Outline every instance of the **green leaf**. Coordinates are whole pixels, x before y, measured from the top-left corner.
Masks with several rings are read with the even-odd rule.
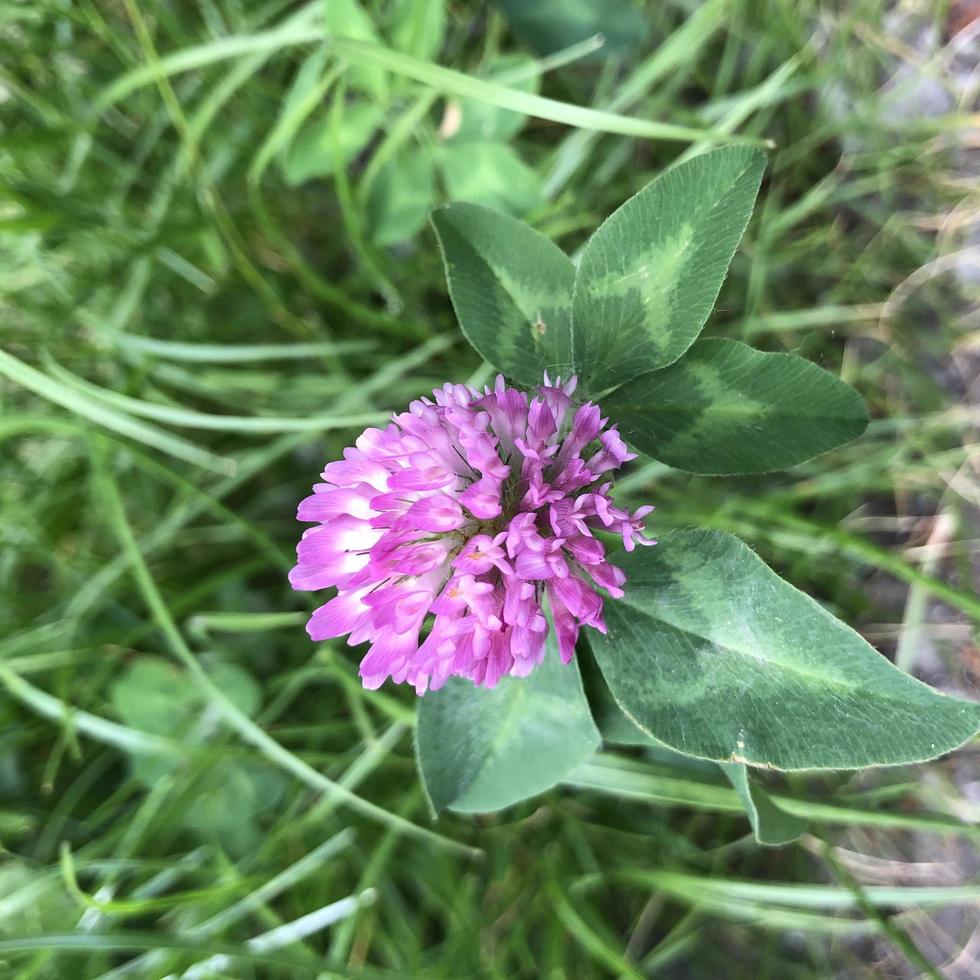
[[[522,128],[527,119],[527,115],[471,98],[448,103],[443,126],[456,125],[446,136],[447,141],[459,143],[477,140],[507,142]],[[499,57],[493,61],[487,76],[490,80],[508,84],[514,90],[536,95],[540,88],[540,76],[530,70],[537,62],[526,54],[515,53]],[[454,124],[453,113],[457,114]]]
[[[287,785],[286,777],[265,762],[246,760],[221,760],[197,775],[200,788],[180,815],[181,824],[207,838],[216,838],[236,856],[253,849],[261,842],[261,833],[255,817],[279,803]],[[187,672],[157,657],[141,657],[134,661],[112,687],[112,702],[121,719],[135,729],[196,744],[213,732],[213,726],[200,724],[208,703],[205,693],[188,679]],[[236,707],[250,716],[256,714],[261,702],[261,689],[257,681],[239,665],[218,660],[207,671]],[[131,757],[133,772],[145,785],[152,786],[165,776],[181,769],[181,759],[143,755]]]
[[[628,577],[625,598],[605,603],[608,634],[590,637],[597,661],[618,705],[645,731],[678,751],[714,760],[785,769],[846,769],[929,760],[958,746],[975,733],[980,722],[980,705],[941,695],[902,672],[810,598],[783,581],[735,536],[713,531],[675,531],[663,536],[657,546],[626,554],[619,562]]]
[[[188,685],[185,672],[165,660],[145,655],[133,661],[111,688],[111,700],[118,716],[130,727],[159,736],[169,736],[187,733],[199,711],[200,701],[192,686]]]
[[[681,753],[669,748],[640,729],[618,706],[604,681],[598,677],[598,684],[589,686],[595,720],[604,743],[616,745],[638,746],[646,749],[645,758],[655,760],[659,765],[714,776],[720,768],[738,794],[758,842],[767,845],[779,845],[797,839],[810,824],[806,819],[788,813],[780,808],[759,783],[754,773],[741,763],[716,763]]]
[[[208,672],[232,703],[241,711],[250,717],[256,714],[261,704],[262,696],[261,687],[254,677],[237,664],[220,661],[208,667]]]
[[[427,147],[417,147],[410,150],[394,160],[382,169],[372,184],[366,204],[366,213],[375,243],[381,246],[393,245],[413,237],[424,224],[435,201],[435,175],[432,154]]]
[[[786,353],[762,353],[736,341],[717,339],[700,340],[679,360],[665,369],[642,375],[602,398],[602,409],[618,422],[621,433],[641,451],[667,464],[689,472],[711,475],[761,473],[791,466],[836,447],[862,434],[869,420],[863,400],[851,387],[809,361]]]
[[[389,5],[391,10],[387,33],[394,47],[415,57],[425,60],[436,60],[441,47],[445,26],[445,7],[444,0],[395,0]]]
[[[304,59],[283,102],[276,122],[252,159],[249,170],[249,180],[258,182],[272,157],[278,155],[280,165],[284,167],[289,151],[297,133],[308,118],[321,107],[326,92],[336,77],[337,68],[326,72],[332,53],[327,45],[322,45]]]
[[[280,804],[288,786],[288,778],[282,773],[263,762],[245,759],[233,761],[223,760],[200,775],[198,784],[200,791],[192,799],[181,817],[182,823],[205,839],[217,839],[228,851],[237,856],[252,852],[262,843],[263,834],[257,818]]]
[[[325,26],[329,35],[378,45],[382,43],[370,18],[357,0],[326,0],[324,7]],[[360,89],[383,103],[388,100],[388,78],[383,68],[371,65],[354,65],[349,70],[348,80],[351,88]]]
[[[575,277],[572,263],[553,243],[523,223],[483,207],[462,203],[435,210],[431,218],[441,245],[450,295],[462,330],[468,341],[487,361],[516,381],[526,385],[539,384],[546,369],[566,374],[570,363],[570,327],[567,301]]]
[[[515,34],[540,53],[549,54],[600,33],[606,42],[596,56],[603,57],[623,54],[635,47],[647,33],[647,22],[642,12],[628,0],[496,0],[496,4],[506,16]]]
[[[325,44],[315,49],[303,60],[283,101],[279,115],[280,119],[287,117],[313,95],[314,91],[323,79],[331,54],[329,46]]]
[[[195,721],[207,704],[205,694],[189,680],[185,671],[163,659],[150,656],[141,656],[130,664],[122,675],[112,686],[111,699],[117,714],[129,727],[160,736],[186,738],[192,737]],[[208,667],[208,672],[236,707],[249,716],[255,714],[261,702],[261,688],[252,675],[236,664],[219,660]]]
[[[452,199],[491,207],[516,216],[523,215],[544,202],[543,183],[538,173],[522,161],[515,151],[504,143],[485,140],[477,140],[461,143],[451,142],[440,148],[439,158],[448,195]]]
[[[655,761],[659,764],[712,776],[717,776],[718,767],[714,762],[676,751],[653,737],[639,727],[631,718],[627,716],[616,702],[601,674],[596,671],[596,676],[587,676],[586,685],[594,718],[603,742],[612,745],[625,745],[645,748],[644,758]]]
[[[424,695],[419,706],[416,749],[420,773],[429,798],[436,812],[448,807],[459,812],[488,812],[498,810],[547,790],[562,780],[574,767],[593,754],[600,742],[585,696],[577,663],[562,664],[551,631],[544,661],[525,678],[505,677],[490,691],[461,678],[453,678],[441,689]]]
[[[384,110],[375,103],[362,102],[349,105],[345,108],[339,143],[334,146],[332,122],[328,115],[322,114],[310,119],[301,127],[286,151],[283,163],[284,174],[288,183],[294,186],[314,177],[324,177],[333,173],[338,163],[345,165],[365,147],[382,121]]]
[[[753,146],[737,145],[711,150],[666,171],[613,213],[586,243],[578,269],[573,302],[573,350],[576,366],[586,390],[594,394],[676,361],[696,339],[715,301],[734,252],[747,223],[766,162],[764,154]]]
[[[112,687],[111,699],[118,715],[127,725],[140,731],[190,742],[200,741],[206,733],[199,721],[207,703],[201,690],[190,683],[185,671],[161,658],[142,656],[133,661]],[[261,689],[253,677],[236,664],[220,661],[209,667],[209,672],[237,707],[249,715],[256,713],[261,700]],[[135,755],[131,759],[134,775],[149,786],[179,766],[179,759],[148,755]]]
[[[607,697],[603,697],[594,707],[594,718],[604,742],[614,745],[641,746],[651,746],[659,744],[647,733],[638,727],[618,706],[610,693]]]
[[[795,840],[807,830],[809,824],[806,819],[789,813],[779,807],[759,784],[755,776],[743,763],[721,763],[720,767],[736,790],[744,806],[757,842],[766,845],[778,846]]]

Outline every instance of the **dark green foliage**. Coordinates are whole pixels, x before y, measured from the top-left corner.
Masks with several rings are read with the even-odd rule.
[[[907,930],[935,964],[951,958],[968,930],[934,948],[930,906],[975,900],[956,875],[974,844],[959,781],[975,769],[971,749],[921,768],[766,779],[769,799],[851,858],[864,885],[861,905],[813,842],[758,849],[738,793],[712,762],[700,767],[656,747],[611,745],[546,795],[483,819],[445,814],[432,825],[413,759],[414,693],[361,691],[345,644],[311,645],[301,626],[310,609],[287,587],[296,500],[358,432],[438,383],[487,374],[457,330],[434,234],[417,218],[427,188],[410,176],[431,151],[437,206],[450,201],[437,158],[458,137],[439,134],[451,102],[473,121],[472,97],[361,64],[344,70],[323,40],[323,4],[84,2],[0,6],[0,349],[47,379],[42,391],[5,359],[0,401],[0,975],[95,978],[150,951],[130,975],[165,976],[230,951],[225,976],[381,975],[390,977],[859,976],[900,948],[881,925]],[[710,481],[640,459],[618,488],[624,500],[657,504],[651,528],[715,527],[739,534],[776,570],[935,687],[969,695],[970,618],[979,615],[971,568],[975,439],[964,403],[975,374],[965,280],[956,271],[973,182],[957,152],[970,120],[956,108],[931,116],[909,94],[942,64],[940,87],[957,83],[938,52],[900,66],[889,49],[898,29],[882,5],[758,2],[636,3],[645,31],[543,75],[540,93],[569,106],[592,106],[636,120],[775,140],[761,196],[704,333],[796,355],[857,387],[875,419],[865,436],[810,463],[765,476]],[[542,196],[522,218],[571,257],[610,213],[688,151],[690,144],[581,129],[478,101],[494,138],[539,175]],[[365,4],[371,37],[405,55],[529,93],[506,59],[532,53],[491,6],[402,0]],[[93,459],[116,486],[158,598],[207,679],[230,663],[261,693],[251,722],[289,753],[273,763],[187,671],[126,556]],[[290,187],[285,162],[306,127],[339,125],[364,102],[382,109],[379,127],[337,167]],[[128,718],[116,690],[148,657],[172,663],[174,732],[155,732]],[[353,895],[361,910],[283,950],[248,950],[246,941]],[[151,64],[191,49],[197,64],[157,84]],[[284,124],[286,102],[309,58],[307,98]],[[137,771],[152,757],[167,774],[149,784]],[[251,49],[232,52],[228,38],[258,37]],[[309,773],[340,783],[355,799],[327,788]],[[592,698],[595,664],[579,662]],[[921,879],[941,863],[949,883]],[[948,33],[937,4],[934,37]],[[250,828],[242,842],[219,827]]]

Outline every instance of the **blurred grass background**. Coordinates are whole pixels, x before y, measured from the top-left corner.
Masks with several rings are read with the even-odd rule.
[[[737,532],[790,581],[819,598],[907,670],[945,690],[977,697],[980,384],[977,6],[974,2],[777,0],[444,3],[438,0],[287,2],[0,2],[0,771],[0,972],[5,977],[828,977],[978,975],[977,746],[923,767],[768,780],[786,806],[812,819],[810,833],[784,849],[760,848],[718,771],[613,746],[573,774],[567,788],[494,817],[429,821],[412,761],[412,692],[360,690],[354,654],[338,642],[312,646],[301,627],[312,599],[288,590],[296,501],[355,433],[439,383],[487,374],[456,330],[426,212],[444,199],[474,198],[520,215],[573,252],[604,217],[670,162],[705,145],[705,131],[771,140],[775,146],[760,202],[707,330],[815,359],[860,389],[874,418],[863,440],[790,472],[742,480],[705,480],[637,460],[619,492],[657,505],[653,527],[710,525]]]

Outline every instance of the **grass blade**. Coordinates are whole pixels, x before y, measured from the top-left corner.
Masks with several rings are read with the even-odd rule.
[[[0,373],[44,398],[67,409],[76,415],[130,438],[206,469],[225,475],[234,473],[236,464],[233,459],[215,454],[148,424],[131,418],[71,387],[48,376],[0,349]]]
[[[354,812],[400,831],[406,835],[461,855],[472,856],[481,853],[476,849],[433,832],[365,800],[326,777],[279,744],[237,707],[203,669],[178,629],[158,589],[140,552],[125,514],[118,488],[106,469],[97,449],[93,454],[97,482],[106,505],[108,518],[128,559],[145,601],[175,656],[189,670],[194,681],[219,711],[229,726],[273,763],[324,795],[337,797]]]

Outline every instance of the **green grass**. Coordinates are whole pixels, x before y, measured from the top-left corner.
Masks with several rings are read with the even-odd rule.
[[[325,40],[320,3],[42,3],[0,3],[0,829],[0,974],[14,978],[213,976],[560,977],[875,976],[879,961],[900,977],[941,970],[967,943],[976,906],[976,804],[964,799],[977,748],[915,769],[773,779],[770,790],[783,807],[812,821],[810,835],[778,851],[753,844],[735,792],[722,778],[637,749],[610,749],[572,774],[560,790],[494,817],[430,820],[413,767],[411,691],[360,689],[353,653],[341,643],[310,644],[301,624],[316,599],[288,589],[296,502],[356,433],[442,381],[488,376],[455,328],[433,234],[426,228],[395,248],[375,245],[377,194],[411,152],[442,154],[446,105],[489,106],[529,117],[507,140],[540,192],[527,220],[574,253],[601,219],[672,160],[732,134],[775,146],[758,208],[707,329],[770,350],[793,350],[841,374],[868,399],[874,421],[864,439],[799,468],[767,477],[708,481],[638,460],[619,492],[657,505],[653,527],[710,526],[736,531],[782,574],[854,624],[906,669],[949,691],[976,696],[978,440],[976,290],[962,275],[978,203],[963,145],[976,123],[974,95],[944,48],[947,8],[905,4],[906,17],[938,32],[933,48],[887,19],[879,0],[832,5],[785,0],[640,3],[650,29],[641,43],[610,59],[589,40],[488,80],[497,53],[526,50],[491,6],[450,2],[441,45],[395,51],[391,37],[425,37],[424,3],[395,23],[390,4],[368,3],[374,23],[345,40]],[[327,175],[290,185],[283,157],[309,119],[324,127]],[[338,150],[350,109],[366,95],[383,109],[379,131],[349,160]],[[924,78],[939,102],[923,110]]]

